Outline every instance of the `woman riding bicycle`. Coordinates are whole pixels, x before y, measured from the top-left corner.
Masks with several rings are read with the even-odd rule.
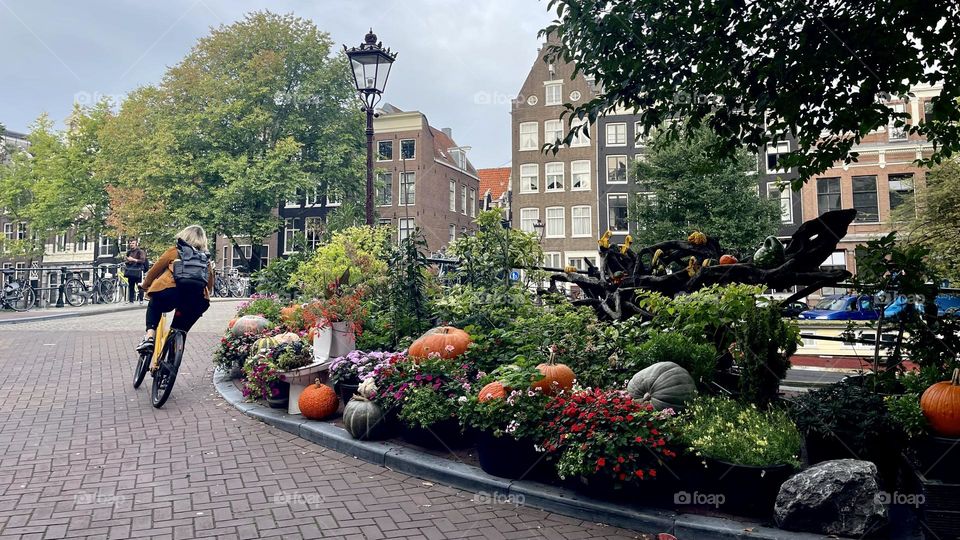
[[[137,347],[137,351],[141,353],[152,351],[157,328],[163,313],[173,310],[177,310],[174,327],[187,332],[209,307],[209,298],[214,286],[215,274],[210,263],[206,263],[206,285],[191,276],[183,277],[187,259],[192,261],[208,259],[208,242],[204,229],[198,225],[191,225],[179,232],[176,237],[177,245],[166,250],[153,265],[145,277],[142,286],[146,291],[149,302],[146,312],[146,334],[143,340]]]

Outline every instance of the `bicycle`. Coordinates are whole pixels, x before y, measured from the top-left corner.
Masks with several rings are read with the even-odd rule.
[[[84,281],[77,277],[72,277],[65,282],[64,287],[64,293],[66,302],[73,307],[81,307],[89,300],[94,304],[115,302],[117,299],[116,294],[119,281],[117,277],[102,277],[95,273],[92,286],[88,287]]]
[[[28,310],[36,304],[36,291],[28,284],[21,280],[17,280],[12,277],[12,272],[5,272],[7,276],[3,289],[3,293],[0,297],[0,307],[13,309],[14,311],[23,312]]]
[[[148,370],[153,373],[153,382],[151,392],[151,399],[153,407],[158,408],[162,407],[169,397],[175,382],[182,361],[186,332],[173,327],[177,313],[176,309],[162,314],[155,338],[155,344],[152,353],[141,353],[135,369],[133,384],[135,389],[140,387]]]

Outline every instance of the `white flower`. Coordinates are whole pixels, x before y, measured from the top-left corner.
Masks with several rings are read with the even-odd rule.
[[[458,399],[458,403],[462,404],[466,402],[467,402],[468,398],[465,396],[460,396]]]
[[[519,423],[515,419],[508,424],[508,425],[505,430],[508,433],[512,433],[516,431],[519,427]]]

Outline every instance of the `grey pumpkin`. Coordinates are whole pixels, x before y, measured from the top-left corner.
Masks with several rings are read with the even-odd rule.
[[[682,367],[672,362],[657,362],[638,372],[632,377],[627,386],[627,392],[635,399],[651,403],[656,410],[671,408],[678,411],[683,409],[687,401],[693,398],[696,393],[696,385],[689,372]]]
[[[345,406],[342,418],[344,426],[353,438],[360,440],[368,440],[377,438],[386,431],[385,426],[386,420],[382,409],[376,404],[361,395],[356,394]]]

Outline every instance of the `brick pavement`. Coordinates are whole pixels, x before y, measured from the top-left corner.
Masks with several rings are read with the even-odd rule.
[[[134,346],[140,335],[142,311],[19,324],[0,328],[0,538],[318,538],[637,538],[638,533],[573,519],[522,506],[474,503],[475,495],[385,469],[321,447],[243,416],[220,398],[212,387],[210,355],[235,303],[215,303],[188,338],[185,362],[172,396],[161,411],[149,404],[149,377],[137,392],[130,385]]]

